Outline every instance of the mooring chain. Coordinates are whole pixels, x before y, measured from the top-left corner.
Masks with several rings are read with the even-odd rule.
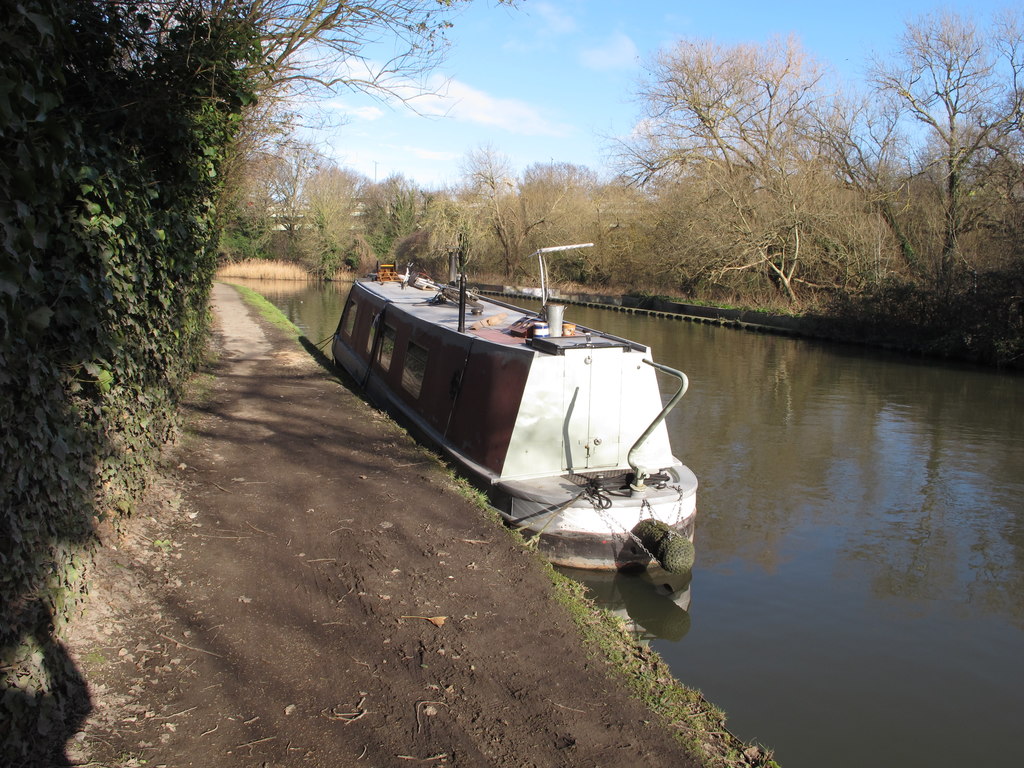
[[[610,530],[614,532],[616,528],[622,527],[622,532],[630,539],[651,559],[657,561],[656,556],[648,550],[641,540],[630,529],[623,527],[618,523],[609,515],[605,513],[605,509],[594,504],[595,509],[608,526]],[[642,500],[640,519],[643,519],[644,510],[647,510],[648,516],[653,517],[653,509],[646,498]]]
[[[613,533],[617,528],[621,528],[623,534],[633,541],[646,556],[653,560],[660,562],[654,553],[647,549],[642,540],[629,528],[624,527],[604,511],[609,507],[599,505],[588,492],[587,496],[591,501],[592,505]],[[681,486],[675,485],[678,495],[675,506],[674,525],[678,525],[682,518],[683,499],[684,493]],[[641,507],[638,522],[646,517],[656,519],[653,508],[648,499],[644,498],[641,503]],[[681,535],[674,530],[669,530],[671,536]]]
[[[632,540],[647,557],[660,563],[656,555],[649,550],[631,528],[627,528],[606,512],[613,506],[611,496],[595,483],[589,481],[578,494],[552,511],[542,528],[527,541],[528,545],[536,545],[541,535],[558,515],[582,497],[586,497],[613,534],[618,528],[627,537]],[[638,523],[647,517],[656,520],[654,510],[648,498],[642,498]],[[682,518],[683,490],[681,486],[673,485],[678,494],[675,506],[675,519],[674,524],[678,525]],[[679,535],[675,530],[669,530],[670,536]]]
[[[674,524],[677,525],[681,522],[682,517],[683,499],[683,489],[681,485],[672,486],[677,490],[678,495],[675,510],[675,520]]]
[[[593,484],[588,483],[584,488],[583,492],[591,503],[594,508],[599,511],[611,508],[613,504],[611,497],[601,488]]]

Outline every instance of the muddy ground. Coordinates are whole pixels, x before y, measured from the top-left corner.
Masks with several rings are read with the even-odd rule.
[[[552,582],[541,562],[464,495],[440,465],[285,334],[258,318],[229,286],[217,284],[214,293],[216,361],[188,405],[189,430],[169,460],[169,480],[155,490],[154,502],[102,547],[84,619],[74,625],[68,651],[88,681],[93,711],[65,749],[69,764],[95,766],[624,766],[689,766],[697,764],[661,719],[632,697],[609,664],[584,646],[567,610],[553,598]]]

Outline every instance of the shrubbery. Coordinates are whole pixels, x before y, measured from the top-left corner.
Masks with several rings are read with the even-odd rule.
[[[836,337],[935,356],[1017,368],[1024,366],[1024,272],[1004,270],[984,273],[964,278],[952,288],[941,291],[898,280],[886,281],[859,295],[837,294],[827,309],[827,332]]]
[[[57,637],[81,592],[96,520],[129,514],[156,451],[174,427],[176,398],[205,345],[207,296],[215,263],[212,225],[219,167],[250,90],[239,64],[255,56],[253,30],[227,16],[212,21],[184,3],[173,17],[156,18],[126,4],[97,0],[23,0],[0,9],[0,337],[0,668],[3,684],[0,700],[0,764],[16,765],[33,758],[47,764],[41,744],[60,741],[84,695]]]

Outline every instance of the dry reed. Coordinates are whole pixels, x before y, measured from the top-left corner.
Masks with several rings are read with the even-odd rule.
[[[218,269],[216,274],[217,278],[239,278],[263,280],[296,280],[307,281],[313,279],[306,269],[292,262],[264,260],[246,260],[225,265]]]

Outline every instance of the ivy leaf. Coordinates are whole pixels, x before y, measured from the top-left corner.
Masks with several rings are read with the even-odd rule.
[[[103,370],[97,378],[97,383],[101,392],[106,395],[111,390],[113,379],[113,373],[108,370]]]
[[[24,14],[33,24],[42,37],[52,37],[54,33],[52,21],[48,16],[36,13],[31,12]]]
[[[48,306],[41,306],[29,314],[26,319],[29,326],[39,330],[43,330],[48,326],[53,315],[53,311]]]

